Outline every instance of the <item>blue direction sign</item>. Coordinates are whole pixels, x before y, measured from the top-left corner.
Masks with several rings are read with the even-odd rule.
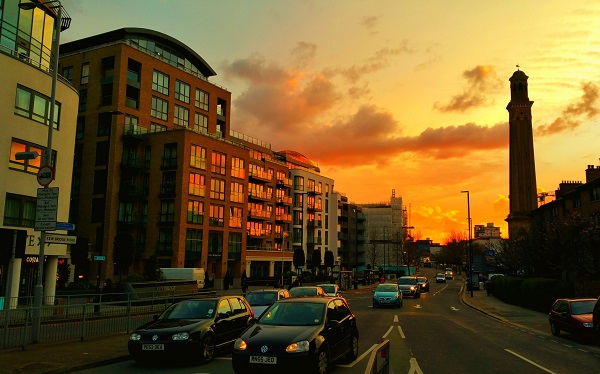
[[[71,231],[75,230],[75,226],[73,223],[57,222],[56,223],[56,230],[62,230]]]
[[[103,261],[105,260],[105,256],[94,256],[94,260],[97,261]]]

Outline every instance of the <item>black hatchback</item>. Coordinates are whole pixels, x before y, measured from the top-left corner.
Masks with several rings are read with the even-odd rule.
[[[224,296],[220,297],[189,299],[172,304],[152,321],[141,326],[131,334],[128,343],[128,349],[131,356],[135,361],[141,364],[150,363],[160,360],[171,360],[188,359],[199,362],[207,362],[212,360],[216,348],[231,345],[254,320],[254,315],[251,307],[242,296]]]
[[[332,363],[340,360],[348,362],[354,361],[358,354],[359,332],[356,323],[356,319],[345,299],[341,297],[305,297],[301,298],[291,298],[278,301],[263,313],[254,325],[250,327],[235,341],[232,357],[233,370],[237,373],[265,373],[270,372],[283,373],[287,371],[296,372],[325,374]]]

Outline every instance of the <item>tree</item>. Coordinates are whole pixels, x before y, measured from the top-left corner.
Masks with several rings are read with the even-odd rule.
[[[332,270],[335,261],[333,252],[329,250],[327,250],[324,255],[324,260],[325,266],[328,271]]]
[[[315,274],[317,270],[318,270],[322,260],[321,253],[319,249],[314,249],[312,253],[312,263],[314,270],[315,268]]]
[[[377,268],[378,265],[383,265],[378,263],[382,257],[383,259],[380,249],[380,245],[379,235],[377,230],[370,230],[368,238],[369,238],[368,244],[365,251],[365,257],[368,264],[370,264],[373,269]]]
[[[295,268],[299,268],[304,267],[306,261],[305,257],[305,253],[301,247],[299,247],[294,250],[293,259],[293,263]]]
[[[118,273],[121,277],[123,274],[127,275],[129,267],[133,262],[135,253],[135,249],[133,236],[127,232],[118,232],[115,237],[114,242],[113,259],[116,265],[115,268],[118,269]]]

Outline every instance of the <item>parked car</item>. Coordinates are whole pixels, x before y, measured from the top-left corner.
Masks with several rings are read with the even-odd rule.
[[[565,331],[584,339],[590,339],[594,337],[593,322],[593,312],[597,299],[591,298],[569,299],[557,299],[552,306],[549,313],[549,318],[550,328],[553,335],[559,336],[561,331]]]
[[[404,296],[411,296],[415,298],[420,298],[420,291],[421,287],[420,286],[418,280],[416,276],[403,276],[398,279],[397,283]]]
[[[315,296],[327,296],[325,292],[321,287],[315,286],[298,286],[300,287],[295,287],[289,290],[290,296],[292,297]]]
[[[428,278],[423,276],[418,276],[417,278],[422,292],[429,292],[430,287]]]
[[[358,355],[359,333],[355,317],[345,299],[338,297],[314,297],[312,298],[290,298],[276,302],[263,313],[253,326],[249,327],[235,342],[232,354],[232,365],[235,373],[258,373],[266,371],[283,373],[287,371],[325,374],[333,363],[339,361],[353,362]]]
[[[246,299],[251,306],[253,310],[255,317],[259,317],[268,307],[278,300],[288,298],[290,297],[289,291],[285,289],[263,289],[250,292],[246,295]]]
[[[372,304],[373,308],[381,307],[386,306],[394,306],[398,308],[402,307],[403,301],[403,294],[398,285],[393,283],[384,283],[378,285],[373,291],[373,295]]]
[[[335,284],[318,284],[317,287],[321,287],[327,296],[341,296],[341,291],[339,285]]]
[[[438,273],[435,278],[436,279],[436,283],[446,283],[446,278],[444,273]]]
[[[155,316],[154,320],[139,327],[130,335],[128,343],[128,350],[131,356],[136,362],[143,364],[166,360],[193,359],[203,363],[213,360],[215,349],[232,344],[240,335],[254,320],[254,315],[251,307],[243,296],[223,296],[218,297],[190,299],[177,302],[171,305],[159,315]]]
[[[599,344],[600,342],[600,296],[597,300],[593,309],[593,315],[592,320],[593,318],[593,323],[594,337]]]

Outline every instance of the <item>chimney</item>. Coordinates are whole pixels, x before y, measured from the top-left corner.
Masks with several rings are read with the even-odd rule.
[[[594,165],[588,165],[588,167],[586,170],[586,183],[588,183],[595,179],[600,178],[600,166],[594,167]]]
[[[559,185],[559,189],[555,191],[555,195],[556,199],[557,199],[564,194],[569,192],[582,185],[583,183],[580,181],[562,181]]]

